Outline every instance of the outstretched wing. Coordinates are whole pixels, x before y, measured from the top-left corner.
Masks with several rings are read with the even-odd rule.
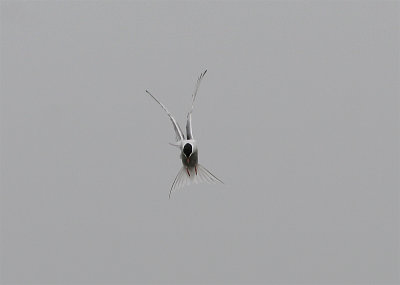
[[[201,81],[206,73],[207,71],[206,69],[199,77],[196,83],[195,89],[193,94],[192,95],[192,103],[191,108],[187,115],[187,120],[186,129],[187,139],[193,139],[192,127],[191,120],[191,116],[194,106],[194,102],[200,85]]]
[[[173,125],[176,135],[176,140],[179,141],[184,140],[184,136],[182,131],[179,125],[175,119],[164,105],[155,97],[147,90],[146,91],[161,107],[165,110],[171,121]]]
[[[175,178],[170,190],[169,195],[170,199],[172,192],[178,189],[192,184],[203,183],[223,183],[223,182],[203,166],[197,163],[196,168],[187,168],[184,166],[182,167]]]
[[[174,181],[170,189],[169,196],[170,199],[171,197],[172,191],[183,187],[190,184],[190,178],[186,172],[186,168],[185,167],[181,167],[181,168],[174,180]]]
[[[219,183],[217,182],[224,184],[223,181],[218,178],[203,166],[199,164],[197,164],[198,180],[196,183],[206,182],[209,183]]]

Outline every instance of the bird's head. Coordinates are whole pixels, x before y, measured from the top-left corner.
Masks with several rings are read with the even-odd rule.
[[[185,159],[188,164],[191,159],[192,159],[192,156],[197,153],[197,146],[195,141],[193,140],[189,140],[185,142],[183,146],[182,153],[183,158]]]
[[[191,143],[186,143],[183,148],[183,154],[187,157],[185,158],[189,158],[193,152],[193,147]]]

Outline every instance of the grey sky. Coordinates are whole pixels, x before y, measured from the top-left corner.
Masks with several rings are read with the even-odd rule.
[[[1,284],[83,284],[204,283],[322,284],[372,283],[379,284],[399,282],[399,49],[399,2],[235,2],[99,2],[1,1],[1,133]],[[199,144],[199,161],[224,181],[225,185],[195,185],[177,192],[168,200],[169,187],[180,168],[177,150],[167,144],[174,140],[174,133],[167,116],[143,90],[148,89],[168,107],[183,127],[197,76],[207,67],[208,72],[199,91],[193,115],[194,135]]]

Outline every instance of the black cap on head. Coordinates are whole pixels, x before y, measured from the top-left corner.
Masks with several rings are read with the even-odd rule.
[[[192,152],[192,145],[190,143],[186,143],[183,149],[183,153],[184,153],[186,157],[189,157]]]

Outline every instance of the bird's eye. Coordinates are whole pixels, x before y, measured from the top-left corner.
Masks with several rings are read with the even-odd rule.
[[[192,145],[190,143],[186,143],[184,147],[183,151],[187,158],[188,157],[189,157],[192,152]]]

